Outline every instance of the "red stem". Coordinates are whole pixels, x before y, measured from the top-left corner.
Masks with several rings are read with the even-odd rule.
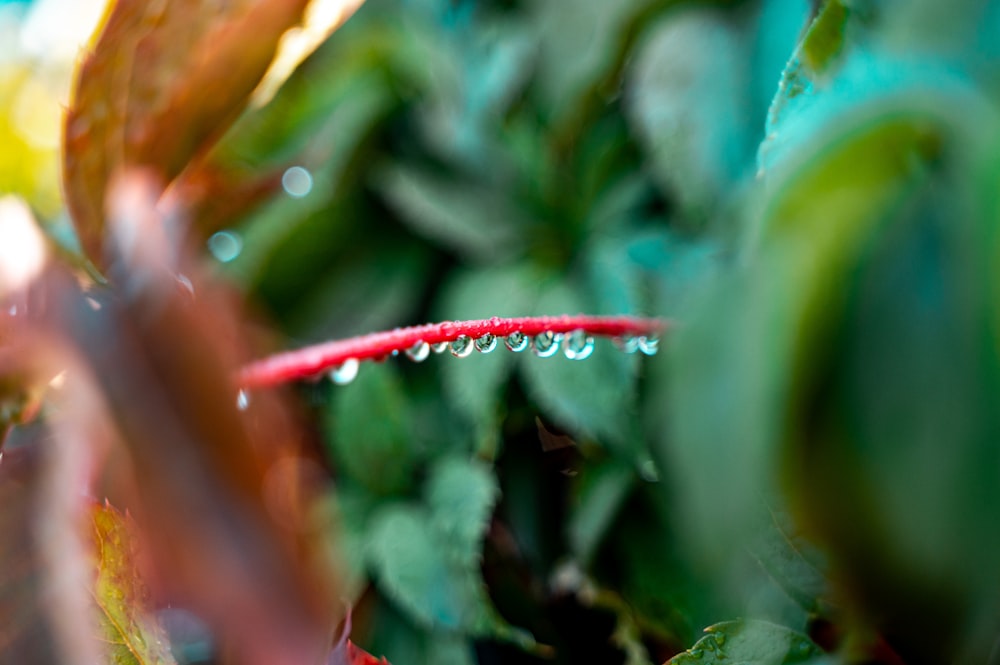
[[[562,315],[558,316],[507,318],[494,317],[487,320],[453,321],[402,328],[345,339],[332,341],[278,354],[250,363],[241,370],[238,383],[245,388],[265,387],[299,379],[312,378],[351,359],[362,360],[383,358],[395,352],[403,352],[422,341],[431,344],[453,341],[463,335],[475,339],[489,333],[501,338],[513,332],[520,332],[532,337],[543,332],[564,333],[580,329],[598,336],[634,336],[659,334],[667,327],[663,320],[623,316]]]

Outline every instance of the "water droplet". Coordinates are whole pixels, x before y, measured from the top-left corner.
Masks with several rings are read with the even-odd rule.
[[[613,342],[618,349],[627,354],[634,354],[638,349],[638,341],[636,337],[628,335],[624,336],[614,337]]]
[[[564,354],[569,360],[583,360],[589,357],[594,351],[594,338],[590,336],[581,328],[570,333],[565,339]]]
[[[651,335],[649,336],[640,336],[636,340],[639,351],[648,356],[652,356],[657,353],[659,341],[655,335]]]
[[[17,305],[11,305],[9,309],[8,310],[8,314],[11,316],[15,316],[18,314],[18,310]]]
[[[562,334],[546,331],[535,336],[533,340],[533,351],[538,357],[547,358],[552,356],[558,353],[561,340],[562,340]]]
[[[182,274],[178,274],[176,277],[177,282],[192,296],[195,294],[195,290],[193,284],[190,279],[186,276]]]
[[[207,242],[208,249],[217,260],[224,263],[229,262],[238,257],[242,250],[243,246],[242,238],[238,234],[228,231],[219,231],[211,236]]]
[[[241,389],[237,393],[236,404],[237,408],[241,411],[245,411],[249,406],[249,394],[245,390]]]
[[[487,333],[475,340],[475,346],[476,350],[482,353],[490,353],[497,347],[498,341],[495,335]]]
[[[523,333],[518,330],[507,335],[504,341],[507,348],[512,352],[519,353],[525,350],[529,344],[529,338]]]
[[[439,342],[430,345],[430,349],[436,354],[440,354],[445,352],[448,348],[448,342]]]
[[[723,633],[717,633],[719,634],[715,634],[715,639],[717,643],[719,646],[723,646],[725,643],[726,639],[726,635]]]
[[[427,342],[420,340],[405,351],[407,357],[414,362],[421,362],[427,359],[430,355],[431,347]]]
[[[358,360],[354,358],[349,358],[341,364],[330,371],[329,375],[332,382],[337,385],[346,385],[352,382],[358,375],[360,364]]]
[[[301,198],[309,194],[313,186],[313,179],[311,173],[306,169],[300,166],[294,166],[287,169],[282,176],[282,185],[286,193],[295,198]]]
[[[450,344],[450,350],[453,356],[461,358],[469,356],[473,350],[473,340],[468,336],[464,335],[460,335]]]
[[[701,659],[703,656],[703,651],[700,649],[690,649],[688,652],[690,656],[696,659]]]

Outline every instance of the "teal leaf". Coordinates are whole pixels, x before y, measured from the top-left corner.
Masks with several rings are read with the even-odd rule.
[[[737,620],[717,624],[705,629],[706,635],[685,652],[676,656],[669,661],[668,665],[695,665],[701,663],[713,663],[720,659],[748,665],[793,665],[807,662],[822,655],[822,651],[805,635],[773,623],[750,620]]]

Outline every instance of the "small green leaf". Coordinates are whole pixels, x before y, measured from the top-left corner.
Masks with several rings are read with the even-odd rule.
[[[489,466],[480,461],[454,457],[449,457],[438,461],[431,470],[425,490],[426,502],[431,511],[432,525],[445,545],[445,552],[455,561],[463,565],[472,565],[479,559],[481,546],[495,503],[499,496],[499,489],[495,475]]]
[[[388,364],[366,363],[348,389],[334,393],[328,429],[330,447],[336,464],[350,477],[377,494],[393,494],[405,490],[412,483],[412,471],[417,460],[416,449],[417,444],[410,424],[409,407],[394,365]]]
[[[717,624],[705,629],[708,634],[687,651],[672,658],[667,665],[695,665],[699,663],[713,663],[719,660],[727,660],[746,665],[791,665],[807,662],[822,654],[821,650],[805,635],[773,623],[750,620],[737,620]]]
[[[486,592],[476,567],[454,565],[441,556],[442,540],[434,529],[432,513],[425,508],[410,504],[392,504],[381,509],[373,518],[368,546],[368,556],[381,587],[417,622],[429,628],[434,627],[480,634],[488,632],[492,614]]]
[[[98,611],[102,641],[106,644],[108,660],[117,665],[174,665],[175,661],[168,646],[166,634],[157,623],[145,615],[148,593],[136,567],[133,536],[128,520],[109,505],[95,507],[92,514],[97,576],[93,594]]]

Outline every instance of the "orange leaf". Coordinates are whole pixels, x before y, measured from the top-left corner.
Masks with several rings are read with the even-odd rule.
[[[113,173],[131,166],[145,166],[168,184],[198,155],[206,150],[236,118],[273,60],[281,34],[300,22],[309,0],[235,0],[226,4],[201,0],[115,0],[93,49],[82,59],[76,75],[74,98],[66,115],[63,169],[64,189],[68,205],[86,252],[103,265],[102,248],[104,232],[104,202],[107,185]]]

